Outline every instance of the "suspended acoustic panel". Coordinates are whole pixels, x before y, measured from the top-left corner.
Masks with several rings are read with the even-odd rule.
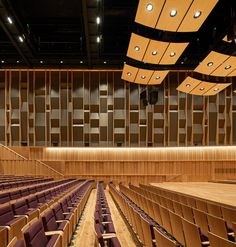
[[[168,70],[166,71],[167,70],[163,71],[165,70],[161,71],[154,71],[153,75],[152,75],[151,79],[150,79],[148,84],[150,85],[154,85],[161,84],[162,82],[165,78],[169,72]]]
[[[188,45],[190,43],[173,43],[165,42],[154,40],[149,39],[136,34],[132,33],[127,53],[127,56],[133,59],[147,63],[158,64],[175,64],[176,62],[179,58]]]
[[[165,2],[165,0],[150,0],[152,1],[146,0],[140,0],[139,3],[138,8],[136,13],[135,22],[139,23],[146,26],[153,28],[155,28],[157,21],[161,12],[163,6]]]
[[[137,11],[135,21],[140,24],[153,28],[169,31],[176,32],[194,32],[198,31],[201,26],[217,3],[218,0],[179,0],[178,1],[174,0],[149,0],[151,1],[144,0],[140,0]]]
[[[196,79],[189,76],[177,87],[177,90],[185,93],[202,96],[209,96],[214,95],[218,93],[230,85],[232,84],[230,83],[220,83],[208,82]]]
[[[211,73],[212,76],[232,76],[231,74],[235,69],[236,71],[236,56],[232,56],[230,57],[221,64],[216,70]]]
[[[220,53],[213,51],[209,53],[209,54],[200,64],[194,71],[200,73],[215,76],[235,76],[234,70],[235,71],[236,69],[236,56],[231,56]]]
[[[156,26],[156,29],[158,29],[175,32],[176,31],[177,31],[179,26],[187,12],[192,2],[192,0],[177,0],[179,1],[173,0],[167,0],[163,8]]]
[[[132,33],[131,36],[129,45],[127,53],[127,56],[139,61],[142,61],[148,45],[150,40],[151,39],[146,38],[136,34]]]
[[[130,66],[126,64],[125,64],[123,69],[122,76],[121,78],[126,81],[133,82],[134,82],[135,79],[138,72],[138,68],[132,67],[134,66]]]
[[[195,32],[199,30],[199,29],[202,25],[217,3],[219,1],[217,0],[195,0],[191,5],[191,6],[183,20],[179,28],[178,27],[178,32]]]
[[[165,78],[169,71],[157,71],[151,70],[139,69],[135,67],[125,64],[123,70],[121,78],[124,80],[131,82],[133,82],[138,84],[142,84],[149,85],[147,84],[154,85],[161,84],[162,82]]]
[[[231,72],[228,76],[232,76],[230,77],[236,76],[236,68],[235,70]]]

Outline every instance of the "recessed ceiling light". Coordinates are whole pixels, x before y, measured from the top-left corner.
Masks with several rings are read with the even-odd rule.
[[[186,86],[188,89],[191,85],[190,84],[186,84]]]
[[[8,22],[9,24],[13,24],[13,22],[11,18],[12,17],[7,17]]]
[[[106,64],[108,62],[105,61],[102,63]]]
[[[149,5],[148,3],[146,7],[147,11],[151,12],[153,10],[153,6],[150,2]]]
[[[202,91],[206,88],[202,87],[198,90]]]
[[[218,91],[219,89],[220,88],[215,88],[214,91]]]
[[[18,36],[19,41],[22,43],[24,40],[22,36]]]
[[[160,76],[156,76],[155,78],[156,80],[160,79]]]
[[[17,59],[17,63],[20,63],[19,59],[18,61]]]
[[[40,63],[42,64],[43,62],[41,59]]]
[[[155,51],[152,51],[152,55],[154,56],[157,55],[157,51],[153,50]]]
[[[196,11],[194,15],[194,18],[199,18],[200,17],[202,12],[200,11]]]
[[[213,62],[210,62],[206,65],[210,67],[213,66]]]
[[[1,63],[5,63],[4,59],[3,61],[2,59]]]
[[[145,79],[147,77],[143,75],[142,74],[141,79]]]
[[[127,75],[130,76],[133,74],[130,72],[128,72]]]
[[[101,20],[100,17],[97,17],[96,19],[96,23],[99,25]]]
[[[135,51],[139,51],[140,49],[140,47],[138,46],[136,46],[134,47]]]
[[[83,61],[81,59],[80,64],[83,64]]]
[[[100,37],[98,35],[96,41],[97,39],[97,43],[100,43]]]
[[[171,9],[170,15],[171,17],[175,17],[177,14],[177,10],[173,9],[172,11]]]
[[[231,68],[231,65],[227,65],[225,68],[226,70]]]
[[[126,61],[122,62],[125,64],[126,64]]]
[[[170,57],[173,57],[177,54],[175,52],[171,52],[170,55]]]
[[[61,59],[60,63],[63,64],[63,61]]]

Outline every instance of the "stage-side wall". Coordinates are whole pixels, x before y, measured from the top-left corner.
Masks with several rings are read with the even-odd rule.
[[[199,147],[177,148],[48,148],[28,147],[24,148],[20,147],[13,149],[29,159],[33,159],[41,160],[45,163],[64,175],[66,177],[72,177],[93,178],[97,180],[110,180],[137,183],[143,183],[163,181],[207,181],[213,179],[236,179],[236,147]]]

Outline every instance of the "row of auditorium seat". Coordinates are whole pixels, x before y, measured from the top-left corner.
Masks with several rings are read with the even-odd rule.
[[[38,218],[40,213],[41,213],[51,205],[55,202],[59,200],[63,195],[82,182],[78,180],[62,180],[54,182],[54,187],[47,188],[49,184],[45,184],[47,189],[45,190],[42,185],[40,187],[44,189],[43,191],[37,193],[27,197],[21,200],[19,200],[14,204],[5,204],[0,207],[0,227],[1,225],[0,234],[0,239],[4,239],[4,244],[1,246],[6,246],[15,236],[19,238],[21,237],[21,233],[20,229],[28,222],[35,218]]]
[[[89,195],[91,191],[94,187],[94,181],[85,181],[84,183],[80,184],[80,186],[67,193],[57,202],[50,207],[40,215],[39,220],[37,217],[31,221],[25,226],[23,227],[22,231],[24,238],[23,240],[19,240],[13,239],[12,242],[7,247],[64,247],[68,245],[71,239],[73,232],[87,200]]]
[[[65,180],[52,181],[45,180],[47,181],[41,180],[41,182],[39,183],[33,183],[32,181],[31,185],[25,186],[27,185],[25,185],[21,187],[12,189],[7,191],[1,192],[0,193],[0,204],[15,202],[17,199],[28,196],[35,193],[40,192],[43,190],[51,188],[61,184],[65,182]],[[68,182],[72,180],[66,180]]]
[[[9,180],[7,181],[1,182],[0,187],[0,191],[2,191],[15,188],[26,186],[33,184],[35,184],[49,181],[53,181],[53,179],[51,178],[42,179],[36,178],[29,178],[31,179],[26,178],[22,179],[16,180],[15,179],[10,181]]]
[[[151,247],[155,246],[160,247],[171,247],[182,246],[174,239],[161,227],[153,220],[140,208],[134,203],[123,193],[117,189],[113,183],[109,183],[109,190],[114,200],[118,206],[132,228],[135,234],[138,236],[139,240],[144,246]]]
[[[236,246],[234,242],[234,235],[232,227],[235,226],[229,214],[234,213],[233,209],[224,207],[221,208],[228,214],[228,225],[224,219],[203,210],[203,208],[196,208],[173,199],[167,198],[157,193],[153,193],[153,188],[149,191],[150,186],[142,186],[141,188],[136,186],[130,185],[130,189],[122,185],[120,187],[121,191],[129,197],[154,219],[159,224],[163,227],[179,241],[182,245],[189,246],[209,246],[207,245],[216,246],[211,243],[215,242],[220,243],[224,242],[225,246]],[[216,211],[216,205],[209,203],[208,207],[212,213]],[[191,197],[191,202],[193,205],[193,201]],[[204,205],[202,201],[200,205]]]
[[[158,195],[161,194],[159,202],[166,207],[168,207],[170,211],[175,211],[179,215],[194,224],[197,224],[200,228],[201,232],[205,232],[203,233],[207,236],[209,231],[221,237],[229,240],[234,241],[234,232],[236,232],[236,208],[231,207],[222,205],[205,200],[197,198],[187,195],[171,192],[150,186],[143,185],[141,188],[146,189],[144,192],[147,198],[149,192],[149,199],[151,195],[149,190],[154,191],[156,196],[156,200],[158,200]]]
[[[117,237],[116,236],[116,232],[113,223],[110,210],[106,198],[104,190],[104,186],[103,182],[99,182],[97,188],[97,195],[95,209],[94,217],[95,223],[95,234],[96,234],[95,238],[96,246],[103,247],[107,246],[108,247],[121,247],[121,245]]]

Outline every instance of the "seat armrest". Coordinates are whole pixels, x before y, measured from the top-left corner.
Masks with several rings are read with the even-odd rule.
[[[104,240],[109,239],[113,237],[116,237],[116,234],[114,233],[104,233],[106,234],[102,234],[102,236]]]

